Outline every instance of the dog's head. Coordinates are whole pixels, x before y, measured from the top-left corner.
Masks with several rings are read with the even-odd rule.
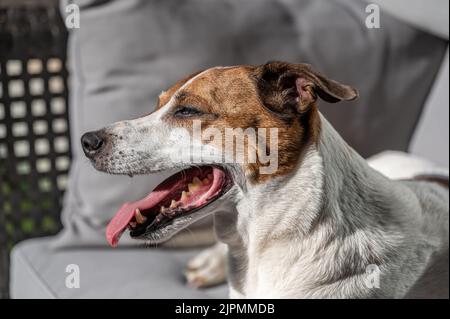
[[[107,238],[115,246],[121,233],[129,227],[131,236],[157,242],[168,239],[181,229],[210,213],[231,193],[245,193],[246,188],[292,172],[297,166],[303,150],[309,145],[317,143],[320,135],[320,119],[316,104],[317,96],[329,102],[347,101],[358,97],[355,89],[331,80],[316,72],[309,65],[271,62],[260,66],[215,67],[192,75],[180,81],[168,90],[160,94],[156,112],[140,118],[116,123],[95,132],[86,133],[82,138],[82,145],[85,153],[96,169],[113,174],[147,174],[163,170],[176,169],[181,170],[161,184],[143,200],[125,204],[107,228]]]

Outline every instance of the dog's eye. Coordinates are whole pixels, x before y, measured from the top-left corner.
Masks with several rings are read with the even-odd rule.
[[[182,118],[188,118],[196,116],[199,116],[204,114],[203,112],[193,107],[189,106],[180,106],[175,110],[173,114],[175,117]]]

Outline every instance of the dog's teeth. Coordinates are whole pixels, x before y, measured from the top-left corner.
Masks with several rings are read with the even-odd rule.
[[[207,178],[203,179],[202,183],[205,185],[208,185],[210,181],[208,180],[210,179]]]
[[[202,184],[201,180],[197,177],[194,177],[193,180],[193,184],[196,185],[201,185]]]
[[[162,206],[160,208],[160,212],[162,213],[166,211],[168,209],[166,207]]]
[[[188,188],[189,192],[194,192],[198,190],[201,186],[202,185],[202,181],[197,177],[194,177],[191,184],[190,182],[188,185]]]
[[[176,208],[178,206],[178,202],[174,200],[172,200],[170,206],[170,208]]]
[[[137,223],[141,224],[145,222],[148,219],[145,216],[144,217],[138,208],[135,211],[135,216]]]
[[[200,187],[201,184],[196,184],[190,183],[189,182],[188,187],[189,192],[193,192],[197,191]]]
[[[181,195],[181,199],[179,200],[183,201],[187,200],[189,195],[189,193],[185,191],[183,191]]]

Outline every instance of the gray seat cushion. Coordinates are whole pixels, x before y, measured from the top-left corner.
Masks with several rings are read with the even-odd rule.
[[[164,298],[228,298],[228,289],[226,285],[200,290],[196,290],[186,286],[182,275],[187,259],[199,250],[185,250],[138,248],[116,249],[88,248],[54,249],[51,244],[52,238],[41,238],[22,242],[14,248],[11,257],[11,298],[18,298]],[[80,288],[66,288],[66,267],[72,264],[79,265],[80,283]]]

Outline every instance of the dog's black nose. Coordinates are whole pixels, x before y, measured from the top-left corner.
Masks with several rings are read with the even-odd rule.
[[[105,141],[101,138],[97,132],[89,132],[84,134],[81,138],[81,142],[82,146],[84,152],[87,157],[91,158],[97,154],[102,148],[105,144]]]

